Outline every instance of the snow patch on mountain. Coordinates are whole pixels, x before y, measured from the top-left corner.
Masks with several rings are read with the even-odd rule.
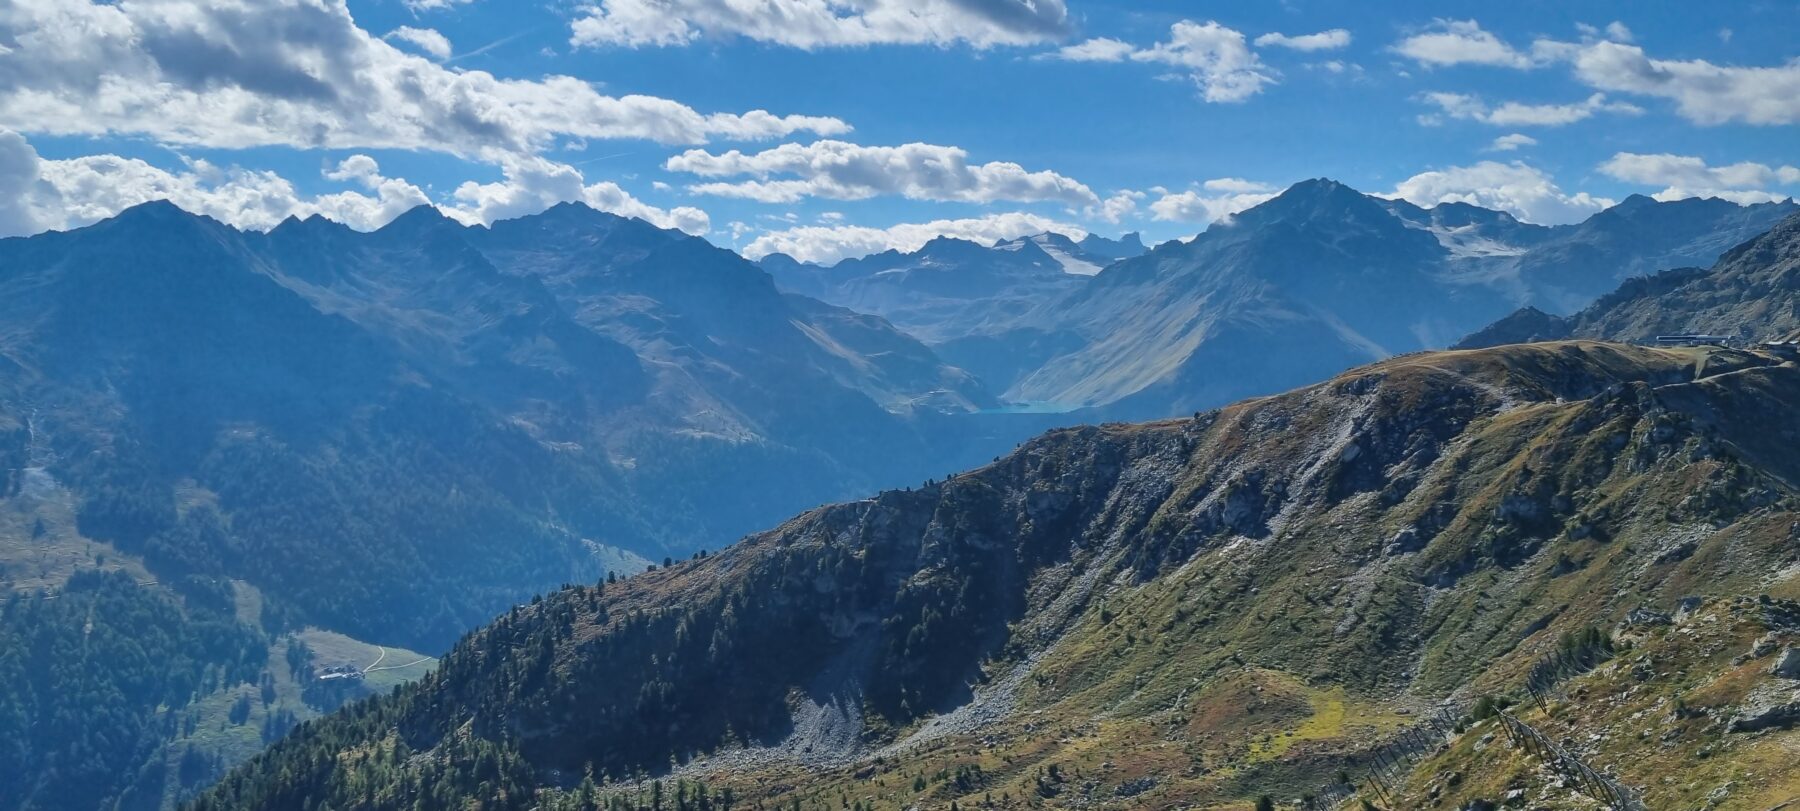
[[[1096,275],[1110,260],[1106,256],[1091,253],[1066,236],[1051,232],[999,242],[993,246],[995,250],[1013,252],[1023,251],[1029,246],[1034,247],[1058,264],[1066,273],[1083,276]]]
[[[1482,234],[1478,226],[1472,224],[1457,227],[1445,226],[1430,226],[1422,229],[1433,234],[1453,258],[1516,256],[1526,254],[1527,248],[1509,244]]]

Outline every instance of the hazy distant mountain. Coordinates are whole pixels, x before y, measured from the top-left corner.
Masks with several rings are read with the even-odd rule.
[[[1065,272],[1077,275],[1090,276],[1098,273],[1106,265],[1120,257],[1114,256],[1111,252],[1126,250],[1125,242],[1104,242],[1099,245],[1104,252],[1098,253],[1089,251],[1086,246],[1102,239],[1091,235],[1079,243],[1062,234],[1047,232],[1041,234],[997,242],[992,248],[997,251],[1023,252],[1029,254],[1034,250],[1042,252],[1060,265]],[[1137,251],[1130,255],[1137,255],[1144,252],[1140,243]],[[1134,233],[1130,238],[1137,239]]]
[[[1480,310],[1481,301],[1436,282],[1444,249],[1433,235],[1400,221],[1378,201],[1329,180],[1299,184],[1273,200],[1236,216],[1229,226],[1213,227],[1191,242],[1166,244],[1145,256],[1115,265],[1085,288],[1047,305],[1025,320],[1034,326],[1067,325],[1088,339],[1080,349],[1049,360],[1014,383],[1007,396],[1018,400],[1107,405],[1135,397],[1146,414],[1179,413],[1328,376],[1346,367],[1428,344]]]
[[[1716,198],[1658,202],[1640,195],[1634,195],[1576,225],[1556,227],[1434,229],[1457,256],[1455,276],[1507,292],[1521,303],[1564,314],[1581,309],[1625,280],[1672,268],[1709,265],[1728,249],[1769,229],[1785,216],[1800,210],[1792,201],[1744,206]]]
[[[935,473],[973,452],[948,416],[993,405],[979,383],[883,321],[780,292],[754,265],[698,239],[573,205],[487,228],[467,228],[421,207],[366,235],[320,219],[288,221],[267,234],[244,233],[157,202],[80,230],[0,242],[0,407],[49,447],[47,473],[83,498],[82,531],[160,566],[246,580],[312,621],[431,648],[531,590],[600,572],[593,542],[655,558],[719,543],[792,509]]]
[[[1080,287],[1084,281],[1121,256],[1143,253],[1135,234],[1116,242],[1091,236],[1078,243],[1061,234],[1048,233],[985,245],[966,240],[941,236],[909,254],[891,250],[861,258],[844,260],[829,267],[799,263],[782,253],[765,257],[760,263],[784,289],[882,317],[927,343],[938,343],[981,332],[1009,322],[1039,303]]]
[[[1116,260],[1130,258],[1144,254],[1148,249],[1137,232],[1131,232],[1115,240],[1091,233],[1077,243],[1078,248],[1090,256]]]
[[[167,807],[293,725],[360,692],[314,696],[312,664],[365,668],[380,648],[351,663],[334,642],[317,651],[295,640],[307,625],[435,654],[472,627],[540,591],[720,545],[805,507],[922,480],[990,458],[1043,427],[1043,416],[985,413],[995,402],[979,382],[884,320],[782,291],[751,262],[696,238],[570,204],[487,228],[468,228],[421,207],[368,234],[315,217],[253,234],[155,202],[83,229],[0,242],[0,588],[53,596],[0,608],[0,648],[37,651],[31,673],[0,654],[0,739],[0,807]]]
[[[1528,308],[1520,310],[1476,332],[1458,344],[1459,349],[1574,337],[1644,342],[1662,334],[1702,334],[1728,336],[1749,341],[1783,339],[1800,329],[1800,215],[1791,215],[1765,234],[1727,251],[1710,269],[1680,268],[1630,280],[1581,311],[1565,317]]]
[[[1164,244],[1147,255],[1115,263],[1084,286],[1062,293],[1000,327],[989,325],[937,347],[945,359],[979,374],[1008,400],[1108,407],[1113,416],[1132,418],[1182,413],[1306,383],[1354,365],[1409,351],[1439,347],[1523,304],[1560,312],[1586,303],[1642,268],[1708,260],[1796,209],[1792,203],[1740,206],[1719,200],[1660,203],[1637,197],[1574,226],[1546,227],[1522,223],[1506,214],[1457,203],[1424,209],[1409,203],[1369,197],[1328,179],[1304,182],[1185,243]]]

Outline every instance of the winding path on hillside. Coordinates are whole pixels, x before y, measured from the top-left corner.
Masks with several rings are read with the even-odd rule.
[[[433,657],[428,656],[422,657],[412,662],[382,667],[378,666],[384,660],[388,652],[384,646],[377,646],[380,653],[377,659],[360,672],[364,674],[375,672],[403,669],[432,661]]]

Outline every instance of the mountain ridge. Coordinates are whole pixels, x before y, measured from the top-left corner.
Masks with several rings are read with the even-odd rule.
[[[346,467],[385,466],[375,450],[388,432],[416,433],[456,425],[471,444],[489,443],[541,472],[504,483],[462,461],[444,466],[510,516],[512,537],[554,541],[563,562],[538,567],[535,588],[549,587],[567,574],[591,575],[583,538],[600,538],[650,557],[665,542],[686,551],[724,539],[706,524],[739,509],[737,532],[769,518],[759,500],[843,496],[888,465],[938,469],[932,443],[991,435],[995,426],[920,429],[993,404],[979,383],[884,323],[783,295],[755,266],[699,240],[573,205],[492,229],[466,227],[424,206],[371,233],[356,232],[321,220],[289,221],[267,233],[245,233],[163,202],[142,204],[89,228],[0,242],[7,267],[0,353],[27,374],[9,376],[0,392],[9,411],[36,409],[38,430],[58,445],[50,474],[88,497],[86,528],[138,555],[159,531],[185,533],[182,514],[130,526],[135,518],[172,510],[176,486],[226,493],[219,515],[274,506],[216,475],[259,454],[276,453],[302,472],[312,454],[364,454]],[[703,458],[706,446],[741,457],[717,490],[742,502],[656,531],[643,524],[629,491],[675,475],[630,460],[642,453]],[[505,604],[489,595],[458,610],[465,619],[437,618],[431,635],[399,637],[428,648]],[[240,556],[205,547],[177,550],[159,542],[151,546],[214,575]],[[407,626],[366,608],[333,619],[360,633]],[[803,458],[823,475],[737,481],[744,474],[790,466],[781,457]],[[278,595],[297,573],[268,569],[258,584]],[[566,260],[552,267],[517,249],[527,239]],[[562,526],[546,526],[534,501],[548,498]],[[129,489],[131,506],[91,490]],[[496,570],[518,576],[521,564],[496,562]],[[392,526],[388,537],[424,541]],[[350,486],[318,481],[322,494]]]
[[[800,263],[783,254],[767,255],[757,262],[784,289],[883,317],[923,341],[934,344],[963,337],[987,324],[1021,314],[1037,302],[1078,286],[1081,277],[1094,274],[1113,261],[1112,253],[1128,254],[1132,247],[1126,242],[1093,243],[1109,253],[1091,253],[1063,235],[1048,232],[986,245],[958,237],[938,236],[909,253],[892,249],[824,266]]]
[[[1777,223],[1770,231],[1727,250],[1711,268],[1678,268],[1630,279],[1583,310],[1563,317],[1534,310],[1520,310],[1467,336],[1458,346],[1468,348],[1527,341],[1578,337],[1647,342],[1659,335],[1697,334],[1723,336],[1744,342],[1780,340],[1800,327],[1800,215],[1792,215]]]
[[[1183,420],[1055,430],[988,466],[920,487],[811,511],[718,554],[619,582],[569,589],[516,611],[463,642],[435,676],[278,744],[202,798],[196,809],[316,805],[355,789],[371,809],[426,795],[449,803],[473,789],[507,807],[588,808],[619,793],[576,786],[575,774],[631,780],[672,767],[744,802],[835,806],[842,796],[871,808],[941,807],[1003,794],[1061,808],[1098,794],[1163,806],[1299,791],[1372,757],[1367,748],[1443,698],[1507,692],[1555,641],[1649,603],[1672,603],[1693,582],[1754,593],[1765,581],[1745,560],[1780,562],[1792,519],[1794,461],[1756,446],[1756,435],[1800,429],[1768,403],[1800,391],[1795,368],[1748,356],[1699,366],[1692,352],[1579,342],[1409,356],[1350,371],[1322,384]],[[1653,782],[1623,759],[1606,762],[1663,803],[1709,790]],[[1720,740],[1721,757],[1763,757],[1794,733]],[[480,751],[496,752],[506,769],[477,790],[467,771]],[[403,745],[418,765],[389,768],[379,751]],[[1302,736],[1283,745],[1233,727]],[[1342,717],[1318,728],[1324,705]]]
[[[1115,263],[1089,282],[1006,322],[938,347],[951,363],[977,371],[1009,400],[1097,407],[1115,419],[1145,419],[1212,407],[1243,397],[1274,393],[1383,356],[1444,346],[1525,303],[1553,308],[1592,301],[1637,267],[1711,259],[1796,209],[1792,202],[1743,207],[1720,200],[1635,204],[1573,226],[1537,227],[1500,213],[1452,202],[1432,209],[1365,195],[1333,180],[1306,180],[1183,243],[1163,245],[1143,256]]]

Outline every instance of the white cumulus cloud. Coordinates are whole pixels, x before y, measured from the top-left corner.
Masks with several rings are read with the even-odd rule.
[[[413,207],[432,202],[423,190],[407,180],[385,176],[372,156],[356,154],[323,169],[324,178],[355,187],[314,195],[301,194],[290,180],[272,171],[218,165],[204,160],[186,160],[179,169],[165,169],[139,159],[103,154],[56,160],[42,158],[22,135],[0,129],[0,237],[85,226],[141,203],[163,200],[243,229],[266,230],[290,216],[320,215],[359,230],[375,230]],[[580,201],[601,210],[699,234],[707,232],[707,214],[685,206],[667,210],[644,204],[611,182],[586,183],[576,169],[535,157],[504,165],[505,181],[491,184],[466,183],[453,194],[454,204],[438,206],[448,215],[467,223],[490,223],[497,219],[535,213],[558,202]]]
[[[439,60],[447,59],[452,53],[452,45],[445,36],[433,29],[408,26],[401,26],[387,33],[384,38],[390,40],[396,40],[409,43]]]
[[[1280,47],[1307,52],[1340,49],[1348,46],[1352,40],[1351,33],[1345,29],[1338,28],[1311,34],[1291,36],[1273,32],[1260,35],[1253,41],[1257,47]]]
[[[1064,0],[753,0],[598,0],[585,6],[572,24],[570,42],[577,47],[621,46],[625,47],[678,46],[703,38],[741,38],[803,49],[898,44],[947,46],[961,43],[980,48],[1044,43],[1065,35],[1071,27]]]
[[[1491,107],[1478,96],[1444,92],[1430,92],[1420,97],[1426,102],[1439,108],[1441,115],[1454,119],[1471,120],[1496,126],[1538,126],[1555,127],[1582,121],[1602,112],[1636,116],[1644,111],[1640,107],[1625,102],[1609,101],[1602,92],[1593,94],[1583,101],[1565,104],[1527,104],[1511,100]],[[1433,123],[1431,116],[1426,116],[1426,123]]]
[[[848,225],[804,226],[766,232],[744,247],[743,254],[755,260],[774,253],[784,253],[800,261],[826,264],[888,250],[914,251],[936,237],[955,237],[985,244],[1053,231],[1077,240],[1084,238],[1088,232],[1079,226],[1026,212],[1000,212],[973,218],[937,220],[880,227]]]
[[[374,195],[350,190],[321,194],[308,203],[295,200],[295,210],[308,210],[359,230],[373,230],[379,228],[410,209],[431,202],[423,190],[406,180],[384,176],[374,158],[361,154],[350,156],[322,173],[326,179],[357,184]]]
[[[1475,20],[1459,20],[1439,19],[1423,32],[1405,38],[1392,47],[1394,51],[1427,67],[1441,67],[1470,64],[1529,69],[1538,63],[1533,56],[1515,49],[1492,33],[1485,30]]]
[[[290,181],[273,172],[218,165],[202,160],[190,160],[174,171],[139,160],[105,153],[58,160],[42,159],[22,135],[0,129],[0,235],[22,235],[89,225],[137,204],[166,199],[187,210],[206,215],[241,228],[268,229],[289,216],[320,214],[365,230],[378,227],[409,208],[428,201],[422,191],[411,184],[382,177],[373,159],[356,155],[326,172],[328,178],[353,182],[370,192],[348,190],[309,198],[299,193]]]
[[[40,182],[40,157],[24,137],[9,130],[0,130],[0,237],[27,235],[40,231],[47,227],[37,209],[38,204],[35,198],[49,188]]]
[[[593,208],[623,216],[640,218],[660,227],[673,228],[697,235],[706,233],[710,227],[710,217],[701,209],[685,206],[665,210],[641,202],[615,183],[608,181],[589,183],[575,167],[534,156],[507,159],[501,163],[504,180],[490,183],[464,182],[451,193],[456,203],[442,208],[446,215],[469,224],[486,223],[537,213],[560,202],[582,202]]]
[[[1701,59],[1677,60],[1655,58],[1633,42],[1633,33],[1618,21],[1604,26],[1578,25],[1579,41],[1572,42],[1546,38],[1536,39],[1527,51],[1513,47],[1473,21],[1438,20],[1428,31],[1404,39],[1392,48],[1427,67],[1470,64],[1524,69],[1567,63],[1578,80],[1598,90],[1660,98],[1674,102],[1677,114],[1698,124],[1712,125],[1737,122],[1758,125],[1785,125],[1800,122],[1800,59],[1790,59],[1781,65],[1759,66],[1722,65]]]
[[[1147,196],[1144,192],[1132,190],[1121,190],[1109,196],[1096,206],[1089,206],[1084,210],[1085,216],[1116,224],[1135,212],[1139,201]]]
[[[1227,177],[1207,180],[1200,184],[1200,188],[1181,191],[1159,190],[1159,197],[1149,205],[1154,220],[1206,224],[1227,220],[1233,215],[1265,202],[1278,194],[1280,190],[1272,185],[1240,178]]]
[[[1678,114],[1696,123],[1710,125],[1738,122],[1761,125],[1782,125],[1800,123],[1800,59],[1772,67],[1746,67],[1718,65],[1704,60],[1666,60],[1650,58],[1640,46],[1603,40],[1576,46],[1566,52],[1579,79],[1597,89],[1663,98],[1674,101]]]
[[[1520,133],[1513,133],[1496,137],[1490,144],[1488,148],[1489,151],[1515,151],[1522,148],[1538,145],[1537,139]]]
[[[1776,187],[1800,187],[1800,169],[1790,165],[1775,166],[1749,161],[1721,166],[1710,166],[1703,158],[1664,153],[1650,154],[1619,152],[1598,167],[1603,174],[1628,183],[1665,187],[1653,195],[1655,199],[1667,201],[1696,197],[1716,197],[1744,204],[1749,204],[1786,199],[1792,195],[1770,190]]]
[[[1200,89],[1202,98],[1209,102],[1241,102],[1261,92],[1265,86],[1275,83],[1275,77],[1248,46],[1242,33],[1214,22],[1198,23],[1185,20],[1172,25],[1170,40],[1131,54],[1133,60],[1172,65],[1186,70],[1192,80]]]
[[[1614,201],[1582,192],[1571,194],[1564,193],[1549,175],[1521,162],[1482,161],[1472,165],[1422,172],[1400,182],[1387,197],[1403,199],[1421,206],[1432,206],[1448,202],[1462,202],[1509,213],[1521,220],[1542,224],[1561,224],[1579,221],[1596,212],[1613,205]]]
[[[883,195],[898,195],[909,199],[985,203],[1003,200],[1027,202],[1059,202],[1074,206],[1099,204],[1099,198],[1088,186],[1049,170],[1029,171],[1011,162],[970,163],[966,151],[958,147],[916,143],[893,146],[867,146],[828,139],[807,144],[785,144],[752,154],[734,150],[716,154],[696,148],[667,159],[665,169],[712,178],[746,177],[750,180],[696,184],[690,188],[696,193],[752,199],[767,202],[790,202],[806,197],[854,200]]]
[[[0,39],[15,48],[0,64],[0,127],[53,135],[135,135],[174,145],[228,148],[267,147],[428,150],[468,157],[532,153],[562,138],[624,138],[691,144],[715,138],[752,139],[779,137],[806,130],[829,135],[849,130],[835,118],[775,115],[764,111],[707,114],[672,100],[643,95],[605,96],[587,81],[561,75],[532,80],[498,78],[488,72],[456,69],[404,51],[358,27],[343,0],[135,0],[113,4],[88,0],[12,0],[0,14]]]
[[[1120,62],[1128,60],[1172,66],[1180,69],[1197,85],[1204,100],[1217,103],[1242,102],[1259,93],[1268,85],[1275,83],[1275,76],[1251,49],[1242,33],[1213,21],[1202,23],[1184,20],[1172,25],[1169,39],[1144,49],[1122,41],[1106,38],[1096,38],[1040,55],[1040,57],[1080,62]]]
[[[1132,44],[1121,40],[1101,37],[1089,39],[1079,43],[1063,47],[1052,53],[1044,55],[1067,61],[1084,62],[1120,62],[1128,58],[1137,48]]]

